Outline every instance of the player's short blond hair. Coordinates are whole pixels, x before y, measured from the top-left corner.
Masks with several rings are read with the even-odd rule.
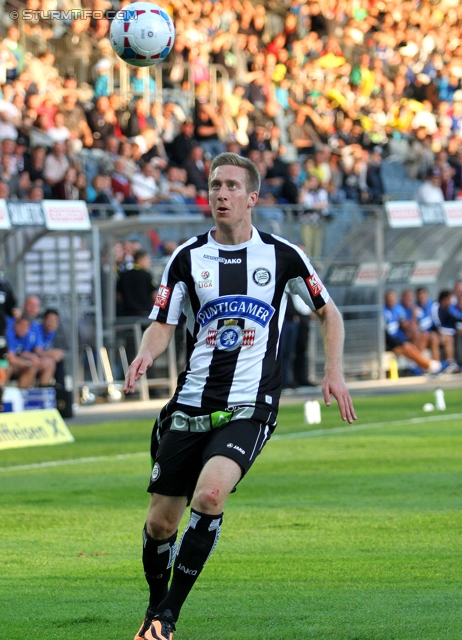
[[[211,177],[214,171],[217,167],[230,165],[243,168],[246,172],[246,187],[248,193],[256,192],[259,193],[261,184],[260,172],[254,162],[249,159],[234,153],[228,152],[224,152],[214,158],[210,167],[209,180],[209,189],[210,187]]]

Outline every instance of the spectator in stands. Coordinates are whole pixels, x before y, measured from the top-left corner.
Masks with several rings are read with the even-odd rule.
[[[92,184],[94,195],[91,199],[92,204],[101,205],[109,205],[106,207],[91,208],[91,215],[94,217],[101,217],[105,218],[110,217],[114,217],[114,219],[121,219],[125,218],[125,213],[121,205],[122,198],[116,196],[113,192],[111,186],[111,177],[103,174],[97,174],[93,180],[93,184]],[[132,213],[137,213],[136,211]]]
[[[137,99],[136,98],[133,109],[129,117],[127,125],[124,131],[124,135],[129,138],[133,138],[141,134],[142,131],[148,127],[147,116],[147,111],[148,111],[146,102],[144,98],[141,97]]]
[[[3,44],[9,49],[17,61],[17,65],[7,71],[7,79],[12,80],[23,72],[25,64],[25,50],[20,42],[21,38],[21,34],[19,30],[16,26],[10,26],[7,31],[7,37],[3,39]]]
[[[208,175],[206,166],[204,162],[204,150],[202,146],[196,146],[191,149],[189,156],[183,163],[182,166],[187,171],[187,182],[194,185],[198,191],[200,190],[204,190],[208,191]]]
[[[316,148],[315,145],[315,139],[320,141],[313,128],[307,120],[307,115],[303,109],[298,109],[295,115],[295,119],[288,127],[288,134],[290,142],[296,147],[299,156],[313,156]]]
[[[132,178],[132,194],[136,197],[139,204],[144,208],[148,208],[152,205],[160,201],[159,187],[155,179],[155,169],[152,163],[148,162],[145,162],[142,167],[140,173],[135,174]]]
[[[71,135],[69,130],[64,124],[65,119],[63,114],[59,112],[56,112],[53,118],[53,124],[55,125],[47,130],[47,135],[51,138],[52,142],[59,142],[63,143],[70,138]]]
[[[225,151],[225,147],[219,138],[219,134],[221,131],[221,121],[219,115],[213,106],[209,103],[198,104],[195,122],[194,137],[203,149],[205,154],[208,154],[211,159]]]
[[[298,204],[300,192],[302,185],[300,175],[301,177],[301,167],[299,162],[293,162],[288,164],[287,170],[287,174],[283,180],[280,193],[281,203]]]
[[[63,94],[63,101],[57,110],[64,115],[64,125],[69,129],[72,140],[78,141],[86,147],[91,147],[93,144],[93,137],[85,115],[83,107],[78,103],[78,99],[76,91],[72,89],[67,89]]]
[[[444,194],[441,187],[442,183],[442,174],[440,168],[434,167],[428,171],[427,177],[425,181],[417,190],[416,197],[417,202],[424,204],[444,203]]]
[[[165,177],[161,179],[160,186],[160,192],[164,198],[169,200],[169,202],[187,205],[195,204],[197,193],[196,187],[192,184],[187,184],[187,173],[184,168],[173,166],[168,167]]]
[[[368,165],[367,163],[366,182],[368,190],[368,201],[372,204],[382,204],[385,190],[383,184],[381,175],[382,165],[382,151],[381,147],[374,147],[370,155]]]
[[[114,170],[111,176],[111,185],[114,196],[124,205],[133,205],[137,204],[137,200],[132,191],[131,182],[127,175],[127,160],[120,156],[114,161]],[[126,211],[126,215],[130,215],[133,210],[130,206]]]
[[[44,161],[42,174],[44,179],[49,186],[52,187],[62,180],[63,180],[69,167],[69,162],[65,154],[65,149],[63,143],[57,142],[53,146],[52,152],[47,155]]]
[[[77,82],[79,83],[88,81],[90,65],[90,61],[92,53],[92,40],[88,32],[90,24],[90,17],[85,17],[72,20],[70,30],[58,39],[57,44],[62,52],[63,59],[62,64],[64,71],[70,71],[76,75]]]
[[[93,138],[93,148],[104,148],[106,139],[114,134],[115,126],[117,119],[115,114],[111,108],[108,97],[104,96],[101,96],[96,99],[94,108],[87,113],[87,119]]]
[[[169,155],[172,162],[179,166],[183,164],[184,160],[190,156],[191,151],[194,146],[198,146],[198,142],[194,137],[194,122],[192,118],[188,118],[182,123],[180,132],[173,140],[169,149]]]
[[[76,186],[77,172],[74,167],[69,167],[66,171],[63,179],[56,183],[52,187],[52,194],[54,199],[61,200],[79,200],[79,191]]]

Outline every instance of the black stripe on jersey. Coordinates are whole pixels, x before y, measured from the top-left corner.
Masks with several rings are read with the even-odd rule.
[[[209,370],[202,398],[202,406],[226,406],[241,348],[241,346],[234,350],[221,350],[215,348]],[[219,296],[234,295],[247,295],[247,248],[234,251],[219,251],[219,257],[224,258],[227,262],[219,262]],[[221,384],[216,386],[213,382],[218,379],[224,379],[229,380],[229,384],[225,387]],[[245,319],[239,319],[237,324],[244,329]],[[222,318],[218,323],[217,328],[224,326],[225,322]],[[236,261],[231,263],[231,259]]]
[[[296,278],[302,278],[307,291],[313,303],[315,309],[320,309],[327,303],[321,294],[314,295],[308,285],[308,280],[310,276],[316,273],[314,267],[311,266],[311,273],[304,260],[301,256],[293,247],[270,234],[259,232],[263,243],[275,245],[277,260],[277,268],[276,272],[279,277],[284,280],[284,288],[289,280]]]

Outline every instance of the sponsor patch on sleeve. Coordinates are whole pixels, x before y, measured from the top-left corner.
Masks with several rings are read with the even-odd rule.
[[[171,288],[166,286],[160,285],[156,296],[155,305],[163,309],[166,307],[171,293]]]
[[[321,292],[323,288],[323,284],[317,273],[314,271],[307,279],[306,277],[306,282],[310,291],[313,296],[318,296]]]

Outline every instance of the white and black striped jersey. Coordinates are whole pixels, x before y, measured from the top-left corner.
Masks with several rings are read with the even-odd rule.
[[[298,294],[314,310],[323,307],[329,299],[329,295],[304,253],[294,245],[279,237],[261,232],[253,227],[251,240],[239,245],[220,245],[213,238],[211,232],[191,239],[175,251],[166,267],[150,319],[176,325],[183,311],[187,319],[187,363],[185,371],[179,376],[178,385],[169,407],[177,404],[205,412],[246,405],[277,412],[282,380],[279,344],[288,294]]]

